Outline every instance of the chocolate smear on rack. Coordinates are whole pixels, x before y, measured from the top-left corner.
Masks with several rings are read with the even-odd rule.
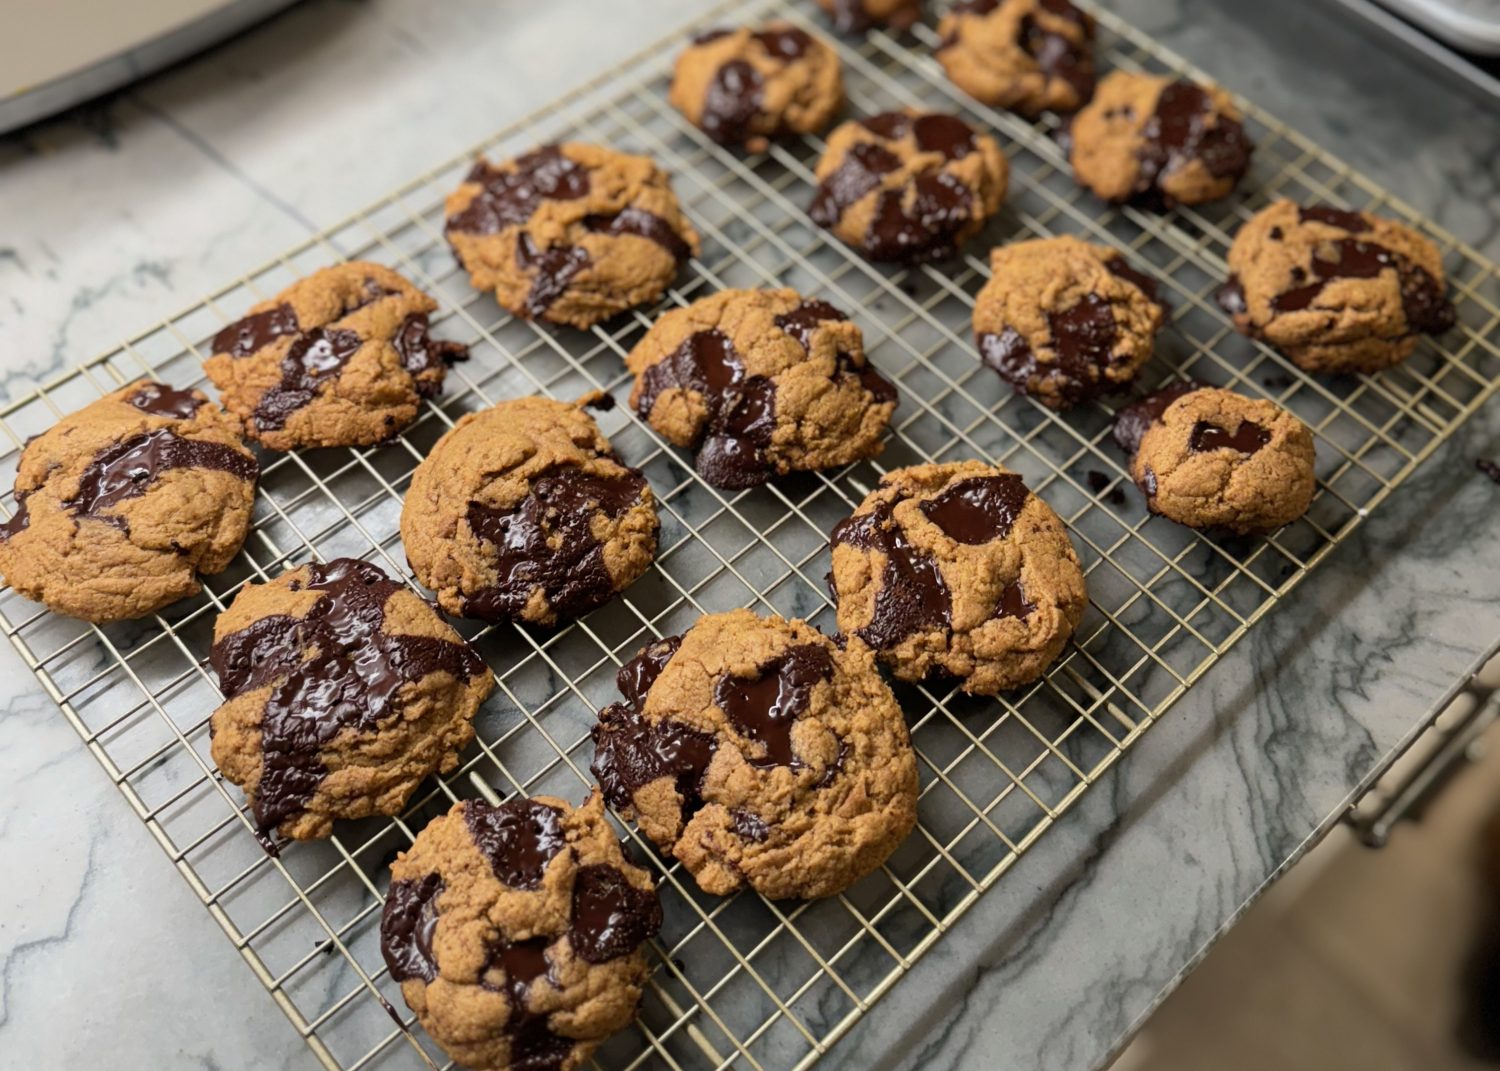
[[[1192,380],[1183,380],[1168,385],[1119,411],[1115,418],[1112,433],[1116,444],[1129,455],[1133,455],[1139,447],[1141,438],[1150,427],[1160,422],[1167,408],[1178,399],[1203,388],[1205,384]]]

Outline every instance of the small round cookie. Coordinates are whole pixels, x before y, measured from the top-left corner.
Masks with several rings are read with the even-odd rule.
[[[1045,111],[1072,112],[1088,101],[1094,90],[1095,72],[1093,53],[1094,19],[1067,0],[958,0],[937,25],[941,41],[936,55],[951,81],[980,102],[1033,118]]]
[[[218,389],[225,408],[238,419],[247,437],[277,451],[306,447],[373,445],[392,438],[416,418],[422,399],[435,396],[441,389],[447,364],[467,357],[466,345],[429,338],[429,316],[438,304],[396,272],[371,262],[350,262],[325,268],[291,285],[273,299],[254,305],[246,317],[225,327],[212,339],[212,354],[203,369]]]
[[[482,158],[446,202],[446,238],[476,289],[494,292],[497,302],[514,316],[585,328],[627,309],[659,298],[675,278],[681,264],[700,251],[700,240],[670,187],[668,175],[649,158],[582,143],[549,145],[494,166]]]
[[[1131,457],[1130,472],[1152,511],[1190,527],[1222,529],[1240,534],[1269,532],[1298,518],[1308,509],[1315,490],[1313,433],[1296,416],[1269,401],[1246,398],[1233,392],[1188,381],[1173,384],[1120,411],[1114,429],[1115,440]]]
[[[962,242],[981,229],[1003,200],[1008,182],[1008,164],[994,138],[977,132],[956,116],[914,111],[886,113],[844,123],[833,131],[815,172],[819,184],[809,212],[814,222],[830,230],[873,260],[907,263],[952,257]]]
[[[1405,225],[1373,215],[1322,206],[1301,207],[1283,199],[1260,211],[1239,229],[1228,254],[1231,279],[1218,298],[1240,331],[1273,345],[1300,367],[1314,373],[1374,372],[1399,363],[1415,350],[1418,334],[1442,334],[1454,325],[1457,313],[1448,298],[1441,255],[1435,244]]]
[[[838,55],[829,44],[787,23],[777,22],[760,29],[715,30],[698,36],[677,58],[668,101],[711,139],[723,145],[753,152],[765,151],[773,137],[814,133],[826,128],[842,106],[845,97]]]
[[[226,779],[242,787],[263,837],[276,833],[298,840],[329,836],[335,820],[398,814],[420,782],[434,772],[450,772],[473,735],[471,718],[493,688],[493,679],[479,655],[421,598],[367,561],[347,558],[295,568],[267,583],[245,586],[216,621],[210,658],[226,700],[210,718],[212,756]]]
[[[248,532],[259,469],[253,454],[244,446],[231,420],[203,394],[143,380],[118,390],[59,420],[53,427],[28,442],[21,454],[14,487],[16,512],[0,526],[0,573],[11,589],[60,613],[98,624],[142,617],[201,590],[198,576],[222,572],[238,552]]]
[[[990,279],[977,296],[972,321],[981,360],[1017,390],[1056,410],[1066,409],[1129,384],[1152,353],[1155,337],[1168,316],[1153,279],[1131,268],[1118,251],[1066,236],[1015,243],[993,250]]]
[[[475,1071],[578,1071],[602,1041],[633,1021],[649,971],[643,945],[661,929],[662,911],[650,874],[627,860],[596,792],[578,809],[552,797],[514,798],[494,807],[480,800],[463,801],[427,825],[391,865],[392,879],[380,925],[380,947],[387,966],[421,1025],[455,1062]]]
[[[1244,130],[1241,114],[1228,94],[1220,88],[1162,76],[1114,70],[1101,81],[1092,101],[1073,118],[1068,136],[1070,162],[1078,182],[1109,202],[1136,201],[1167,210],[1177,204],[1196,205],[1229,195],[1248,169],[1253,147]]]
[[[594,732],[593,772],[612,806],[635,819],[645,835],[684,864],[704,891],[723,896],[747,886],[768,899],[825,897],[836,894],[882,864],[915,825],[918,784],[915,759],[903,716],[868,647],[856,639],[841,646],[805,622],[738,611],[701,617],[682,637],[669,637],[650,645],[618,672],[618,685],[627,702],[604,708]]]
[[[899,32],[909,29],[923,17],[923,0],[818,0],[819,5],[828,16],[835,32],[845,35],[862,34],[876,27],[884,27]]]
[[[990,696],[1034,681],[1055,661],[1081,620],[1087,600],[1083,573],[1065,528],[1051,508],[1026,488],[1020,475],[977,461],[920,465],[892,471],[833,532],[831,581],[840,631],[868,643],[900,679],[917,682],[935,674],[956,678],[963,692]]]
[[[701,477],[718,488],[737,489],[758,485],[774,475],[836,467],[878,454],[897,399],[896,388],[872,368],[863,353],[861,330],[840,311],[820,300],[805,300],[792,289],[723,291],[662,315],[626,357],[636,381],[629,402],[651,426],[676,446],[697,449],[696,468]]]
[[[584,406],[602,403],[605,396],[594,394],[571,404],[540,397],[518,398],[463,417],[418,465],[402,507],[400,530],[410,566],[419,582],[436,592],[439,605],[450,613],[492,621],[510,620],[549,626],[597,608],[639,578],[654,560],[659,526],[654,497],[642,473],[623,464]]]

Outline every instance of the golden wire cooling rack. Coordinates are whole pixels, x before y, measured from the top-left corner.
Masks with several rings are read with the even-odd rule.
[[[683,631],[699,614],[748,605],[834,627],[825,586],[827,534],[889,467],[980,456],[1017,469],[1066,521],[1087,570],[1092,605],[1071,649],[1041,683],[994,701],[931,688],[900,688],[921,764],[920,828],[881,870],[829,901],[771,904],[751,894],[709,898],[675,864],[659,871],[666,918],[640,1020],[597,1054],[599,1067],[805,1069],[843,1035],[1183,692],[1493,393],[1500,376],[1498,269],[1285,126],[1246,105],[1256,164],[1238,196],[1164,216],[1104,206],[1076,187],[1044,129],[973,103],[948,84],[930,55],[936,35],[922,27],[914,45],[880,33],[840,45],[853,114],[915,105],[954,111],[999,133],[1014,168],[1007,206],[958,264],[898,271],[869,266],[806,220],[820,140],[806,137],[745,159],[711,144],[665,104],[666,73],[684,34],[648,50],[475,148],[502,157],[547,140],[584,139],[652,155],[665,165],[706,243],[668,302],[682,304],[722,287],[789,285],[845,308],[862,325],[873,362],[902,389],[894,436],[878,461],[730,495],[701,483],[686,460],[621,406],[601,419],[621,455],[646,471],[663,505],[658,565],[615,602],[556,632],[463,624],[495,672],[499,689],[477,721],[478,742],[457,774],[431,785],[402,818],[344,824],[332,839],[263,852],[236,790],[221,783],[208,756],[208,716],[220,699],[206,662],[214,617],[240,587],[312,558],[359,555],[406,576],[397,527],[401,495],[416,464],[461,413],[536,391],[567,399],[601,386],[624,398],[623,357],[659,310],[644,310],[582,333],[517,322],[469,287],[442,239],[442,198],[459,183],[473,153],[446,163],[197,304],[0,410],[0,483],[9,486],[23,442],[65,413],[142,374],[198,385],[205,342],[254,302],[329,261],[364,257],[392,265],[443,301],[436,334],[472,342],[473,360],[454,368],[445,392],[397,442],[375,449],[318,451],[266,457],[251,539],[230,570],[155,618],[99,629],[46,613],[8,591],[0,594],[3,630],[298,1032],[329,1069],[439,1067],[445,1060],[407,1013],[379,955],[377,930],[388,863],[429,817],[465,795],[545,792],[580,800],[587,790],[593,712],[613,699],[615,668],[654,637]],[[1148,515],[1109,439],[1110,407],[1098,403],[1060,416],[1015,395],[975,359],[968,322],[991,244],[1060,232],[1114,244],[1158,278],[1177,313],[1144,377],[1146,387],[1180,373],[1279,402],[1317,432],[1319,490],[1307,517],[1266,539],[1211,538]],[[1270,350],[1234,334],[1212,299],[1232,231],[1255,210],[1277,196],[1382,211],[1421,227],[1442,249],[1461,325],[1398,368],[1370,378],[1311,380]],[[1104,67],[1200,73],[1102,11],[1098,52]],[[811,2],[736,0],[709,11],[701,25],[787,18],[824,33]]]

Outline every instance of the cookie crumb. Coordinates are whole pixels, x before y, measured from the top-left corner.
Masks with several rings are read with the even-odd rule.
[[[1500,483],[1500,464],[1491,459],[1483,458],[1477,458],[1475,463],[1478,470],[1494,482]]]

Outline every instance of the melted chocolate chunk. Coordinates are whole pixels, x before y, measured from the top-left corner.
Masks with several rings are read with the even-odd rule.
[[[713,736],[670,719],[651,724],[640,715],[648,691],[680,646],[681,638],[673,636],[647,646],[617,673],[617,686],[628,702],[605,707],[599,714],[599,722],[592,731],[595,754],[590,766],[608,802],[619,810],[631,806],[634,791],[662,777],[672,777],[688,811],[701,806],[700,785],[718,744]]]
[[[739,837],[755,843],[763,843],[769,838],[770,832],[769,825],[759,816],[749,811],[735,807],[730,812],[734,830]]]
[[[1248,305],[1242,283],[1237,276],[1231,276],[1227,282],[1219,288],[1215,295],[1217,303],[1232,319],[1248,316]]]
[[[432,943],[438,917],[437,899],[445,889],[441,876],[433,872],[419,881],[403,880],[392,883],[385,903],[380,926],[381,951],[393,980],[399,983],[416,977],[429,983],[436,979],[437,971]]]
[[[972,217],[972,193],[964,183],[945,171],[918,175],[912,184],[911,208],[907,209],[905,191],[889,189],[881,195],[864,241],[865,252],[874,260],[906,262],[949,258],[957,253],[956,235]]]
[[[789,312],[777,316],[774,321],[777,328],[796,339],[805,351],[811,352],[811,340],[813,332],[820,323],[831,321],[842,322],[848,319],[847,315],[827,302],[819,300],[804,300],[798,307]]]
[[[1025,15],[1019,22],[1019,44],[1036,62],[1041,72],[1050,78],[1057,78],[1067,83],[1077,94],[1080,102],[1086,102],[1093,96],[1096,82],[1094,62],[1091,49],[1078,46],[1066,36],[1048,29],[1031,15]],[[1086,17],[1079,10],[1063,0],[1054,0],[1042,6],[1055,14],[1062,14],[1078,24],[1087,27]]]
[[[961,159],[973,152],[975,147],[972,128],[956,116],[939,113],[929,113],[914,117],[902,112],[888,112],[858,120],[862,126],[881,137],[896,141],[911,133],[919,151],[940,153],[947,160]]]
[[[392,341],[406,371],[414,377],[433,369],[468,358],[468,345],[456,342],[430,339],[429,334],[429,318],[424,312],[406,316]],[[432,397],[441,387],[440,381],[416,379],[416,389],[422,397]]]
[[[1234,433],[1207,421],[1197,421],[1190,434],[1189,449],[1194,452],[1205,452],[1228,447],[1246,455],[1255,453],[1270,441],[1270,433],[1258,424],[1244,419]]]
[[[727,146],[742,146],[751,135],[751,125],[760,113],[763,85],[763,79],[756,69],[743,60],[729,60],[718,69],[708,89],[700,119],[700,127],[714,141]]]
[[[882,649],[893,647],[912,634],[926,628],[950,626],[951,622],[951,597],[935,561],[912,546],[892,515],[893,503],[881,502],[870,512],[848,518],[836,525],[831,537],[833,546],[844,545],[881,553],[886,559],[870,623],[858,631],[858,635],[873,648]]]
[[[281,336],[298,333],[300,329],[295,312],[290,305],[280,304],[268,310],[248,316],[225,327],[214,338],[211,343],[213,354],[226,353],[235,358],[247,357],[268,345]]]
[[[515,1071],[558,1071],[564,1064],[573,1047],[573,1041],[553,1033],[548,1025],[548,1014],[534,1014],[527,1009],[527,996],[533,982],[544,976],[555,985],[557,980],[546,954],[550,939],[541,937],[501,944],[491,948],[481,978],[483,988],[498,989],[488,981],[488,976],[498,970],[504,974],[503,990],[511,1006],[507,1029],[511,1037],[508,1067]]]
[[[808,707],[812,690],[819,682],[831,679],[835,668],[828,650],[819,644],[806,644],[794,647],[760,668],[756,677],[747,679],[725,676],[715,686],[714,700],[739,732],[764,746],[765,756],[748,760],[755,766],[779,765],[799,768],[805,765],[794,753],[791,737],[791,725]]]
[[[846,210],[866,194],[880,186],[882,176],[895,171],[902,167],[899,158],[883,146],[863,142],[851,147],[836,169],[823,179],[819,186],[809,211],[810,218],[818,225],[830,228],[836,224]]]
[[[747,377],[742,360],[728,337],[716,329],[693,333],[671,354],[642,373],[642,391],[636,408],[642,417],[648,419],[658,397],[668,389],[694,390],[704,397],[710,415],[697,458],[696,469],[713,486],[737,490],[763,483],[771,474],[765,451],[770,444],[775,421],[775,390],[773,382],[764,376]]]
[[[160,383],[151,382],[141,385],[127,400],[132,406],[151,415],[184,420],[191,419],[202,405],[206,404],[206,399],[189,390],[179,390]]]
[[[812,43],[810,36],[803,30],[793,27],[782,27],[758,32],[752,35],[772,56],[783,60],[790,61],[800,58],[806,54]]]
[[[660,930],[662,919],[661,903],[654,891],[637,889],[617,868],[607,865],[595,864],[581,867],[576,876],[572,897],[572,919],[569,935],[574,952],[587,962],[598,964],[630,954]]]
[[[1178,399],[1203,387],[1201,383],[1191,380],[1186,380],[1171,384],[1117,412],[1112,431],[1114,440],[1127,454],[1132,455],[1137,451],[1142,437],[1151,426],[1160,422],[1167,408]]]
[[[512,170],[499,170],[491,167],[487,161],[478,161],[465,180],[480,184],[481,190],[463,211],[447,220],[446,231],[482,235],[499,233],[507,227],[522,224],[529,220],[543,200],[576,200],[590,192],[590,175],[588,169],[564,156],[554,144],[517,157]]]
[[[513,798],[494,807],[481,800],[466,801],[464,809],[464,819],[476,847],[489,863],[496,877],[509,888],[534,889],[540,886],[547,865],[566,845],[560,812],[546,804],[526,798]]]
[[[1341,278],[1374,278],[1388,268],[1397,272],[1405,317],[1411,331],[1438,334],[1452,327],[1456,318],[1455,309],[1431,274],[1405,256],[1374,242],[1345,238],[1328,243],[1334,254],[1331,259],[1315,253],[1311,263],[1314,281],[1282,292],[1272,299],[1271,304],[1275,312],[1301,311],[1311,307],[1328,283]]]
[[[1106,269],[1116,276],[1136,286],[1148,299],[1161,308],[1164,313],[1170,313],[1170,307],[1160,295],[1157,281],[1148,275],[1133,268],[1121,257],[1115,256],[1105,262]]]
[[[1066,403],[1073,405],[1115,388],[1100,372],[1113,361],[1113,350],[1118,338],[1117,326],[1110,303],[1094,294],[1088,294],[1070,309],[1047,313],[1055,361],[1040,362],[1026,339],[1009,326],[998,334],[986,333],[978,337],[981,359],[1023,395],[1033,391],[1033,380],[1054,384]]]
[[[1216,113],[1212,97],[1201,87],[1184,79],[1165,86],[1158,97],[1155,111],[1142,130],[1143,145],[1139,153],[1140,171],[1135,191],[1141,195],[1154,191],[1168,200],[1159,187],[1159,180],[1197,159],[1214,178],[1238,178],[1248,169],[1252,147],[1240,122],[1221,114],[1211,127],[1207,120]]]
[[[592,232],[617,236],[628,234],[648,239],[661,247],[678,261],[683,261],[691,257],[691,248],[675,228],[662,217],[648,211],[631,206],[612,216],[590,215],[584,218],[584,226]]]
[[[536,480],[525,500],[509,511],[470,502],[465,518],[473,534],[493,548],[496,583],[467,595],[464,614],[495,622],[517,617],[538,587],[559,617],[576,617],[603,604],[616,593],[604,559],[604,547],[592,534],[592,519],[597,513],[616,520],[641,500],[647,482],[636,469],[627,469],[618,475],[595,475],[570,467],[557,470]]]
[[[1360,213],[1323,205],[1299,207],[1298,214],[1300,222],[1318,221],[1344,230],[1351,233],[1360,233],[1370,230],[1369,220]]]
[[[574,277],[591,263],[589,255],[583,247],[568,245],[555,246],[542,250],[536,245],[530,233],[523,231],[517,235],[516,262],[524,270],[534,272],[531,288],[525,301],[525,312],[529,318],[540,318],[565,291]]]
[[[956,483],[933,498],[922,501],[919,506],[924,515],[950,538],[967,545],[980,545],[1008,536],[1030,494],[1018,474],[1008,473],[1000,475],[970,478]]]
[[[317,395],[324,384],[341,370],[361,347],[364,342],[357,333],[349,330],[317,328],[298,336],[281,361],[282,380],[276,385],[267,390],[258,401],[253,417],[258,427],[265,429],[281,429],[292,413],[308,405]]]
[[[422,636],[390,634],[383,631],[386,601],[402,587],[369,562],[347,558],[309,566],[301,588],[322,593],[304,617],[266,616],[214,643],[209,656],[227,700],[252,689],[272,684],[262,722],[262,773],[254,794],[253,811],[261,831],[268,832],[300,813],[328,772],[320,759],[320,749],[346,729],[371,732],[393,715],[394,700],[401,686],[440,671],[465,681],[486,670],[482,659],[467,644]]]
[[[994,619],[1007,618],[1026,619],[1037,607],[1028,600],[1019,579],[1008,583],[1003,589],[993,615]]]
[[[847,35],[863,33],[873,28],[879,22],[898,32],[907,30],[921,19],[922,0],[908,0],[877,21],[869,12],[864,0],[834,0],[833,9],[829,14],[833,29],[838,33]]]
[[[226,472],[248,481],[254,481],[259,473],[257,461],[226,445],[183,438],[168,428],[159,429],[118,442],[97,454],[81,475],[77,495],[61,504],[78,518],[93,517],[126,530],[124,518],[97,515],[126,500],[138,497],[147,491],[158,476],[172,469],[197,468]]]

